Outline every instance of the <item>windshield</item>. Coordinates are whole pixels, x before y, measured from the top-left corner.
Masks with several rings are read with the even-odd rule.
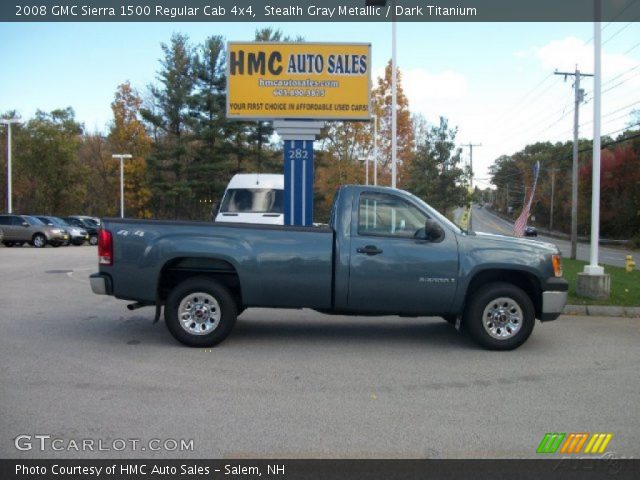
[[[412,194],[410,194],[413,198],[423,206],[427,208],[429,213],[435,217],[440,222],[445,224],[455,231],[460,231],[458,232],[466,233],[464,229],[452,222],[446,217],[436,210],[430,206],[424,201],[418,197]]]
[[[69,226],[63,220],[57,217],[35,217],[37,218],[45,224],[47,225],[56,226]]]
[[[39,219],[35,217],[29,216],[24,216],[24,217],[29,224],[33,226],[37,226],[44,225],[46,224]]]
[[[49,217],[53,224],[54,223],[56,225],[66,227],[70,226],[70,224],[61,218],[57,217]]]
[[[238,213],[242,212],[261,213],[283,213],[283,191],[278,189],[228,189],[225,195],[221,206],[220,211],[224,213]]]

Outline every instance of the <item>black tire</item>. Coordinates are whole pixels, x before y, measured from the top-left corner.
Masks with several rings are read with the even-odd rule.
[[[237,305],[233,297],[226,287],[207,277],[200,276],[186,280],[175,287],[167,298],[164,312],[165,322],[170,332],[176,340],[188,346],[195,347],[211,347],[220,343],[229,335],[235,324],[238,313]],[[198,323],[201,319],[189,319],[184,323],[193,322],[189,325],[183,325],[179,315],[179,309],[182,302],[186,302],[185,309],[189,304],[189,296],[193,296],[192,300],[205,310],[209,309],[204,317],[213,312],[218,312],[217,326],[212,326],[217,322],[211,319]],[[201,328],[213,328],[209,333],[193,333]],[[203,296],[215,301],[204,299],[196,294],[204,294]],[[218,308],[215,308],[214,302],[218,304]]]
[[[3,243],[5,246],[10,248],[14,246],[14,242],[8,241],[4,241]]]
[[[14,245],[18,247],[22,247],[24,243],[25,242],[19,241],[17,242],[15,242]]]
[[[52,242],[49,244],[53,247],[57,248],[61,246],[63,244],[59,242]]]
[[[82,246],[84,244],[84,240],[79,241],[77,240],[72,242],[74,246]]]
[[[43,234],[37,233],[33,235],[31,243],[35,248],[43,248],[46,246],[47,242],[46,238]]]
[[[98,239],[97,235],[92,235],[89,240],[89,244],[93,246],[97,245],[98,241]]]
[[[508,283],[496,282],[480,287],[473,295],[465,311],[463,323],[471,338],[486,349],[495,350],[512,350],[523,344],[529,337],[533,330],[535,322],[535,310],[532,302],[528,295],[520,288]],[[506,323],[502,321],[506,319],[511,319]]]

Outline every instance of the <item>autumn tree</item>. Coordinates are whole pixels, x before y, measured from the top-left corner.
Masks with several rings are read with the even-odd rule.
[[[149,218],[151,214],[149,207],[151,192],[147,183],[147,171],[146,158],[151,150],[152,143],[140,118],[140,112],[142,101],[138,94],[132,89],[128,81],[118,87],[114,100],[111,105],[114,118],[108,138],[112,153],[124,153],[131,154],[132,158],[124,161],[124,192],[127,217]],[[120,165],[112,160],[114,174]]]
[[[373,109],[379,120],[378,130],[379,160],[379,184],[390,184],[392,161],[392,92],[391,87],[392,65],[390,60],[385,69],[384,77],[379,77],[376,86],[373,91]],[[413,124],[409,108],[409,103],[402,86],[402,74],[398,68],[397,73],[397,101],[396,105],[397,117],[396,129],[397,151],[397,187],[406,188],[408,179],[407,172],[408,165],[412,158],[414,146],[414,133]]]
[[[73,213],[81,210],[85,198],[88,193],[84,180],[85,168],[77,162],[77,152],[80,144],[83,127],[76,121],[73,109],[69,107],[49,112],[37,111],[35,117],[28,121],[16,139],[14,161],[14,179],[15,211],[60,215]]]
[[[83,182],[87,186],[82,208],[77,209],[76,213],[80,211],[84,213],[100,217],[119,215],[119,175],[116,164],[111,156],[112,150],[107,139],[104,135],[98,132],[86,133],[82,136],[78,151],[78,163],[83,167]]]

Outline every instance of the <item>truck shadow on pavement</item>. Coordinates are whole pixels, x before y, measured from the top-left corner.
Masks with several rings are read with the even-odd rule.
[[[239,318],[234,330],[225,342],[240,344],[252,344],[266,342],[276,345],[281,343],[289,345],[293,342],[302,345],[323,343],[357,345],[383,344],[388,346],[399,345],[407,345],[441,347],[447,348],[453,345],[463,347],[476,347],[465,335],[461,335],[447,322],[422,319],[387,318],[383,320],[364,317],[350,317],[346,320],[338,320],[331,318],[326,321],[318,320],[311,321],[303,319],[287,321],[264,319],[254,319],[249,316],[246,318]]]
[[[405,347],[458,348],[478,350],[477,346],[467,336],[456,331],[454,327],[443,320],[433,318],[371,317],[345,317],[316,314],[311,320],[307,314],[296,319],[295,313],[278,311],[255,315],[248,311],[239,317],[235,326],[229,337],[216,348],[265,346],[274,349],[296,347],[331,345]],[[142,347],[146,345],[161,346],[181,346],[171,336],[162,319],[156,324],[152,324],[152,317],[138,314],[129,316],[121,315],[114,323],[114,318],[105,318],[101,315],[88,317],[81,320],[85,325],[90,324],[94,327],[60,332],[64,336],[71,335],[84,342],[91,340]]]

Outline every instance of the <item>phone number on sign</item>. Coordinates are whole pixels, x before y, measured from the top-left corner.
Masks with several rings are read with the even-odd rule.
[[[274,96],[303,97],[321,97],[325,96],[325,90],[313,89],[301,90],[303,89],[276,89],[272,91]]]

